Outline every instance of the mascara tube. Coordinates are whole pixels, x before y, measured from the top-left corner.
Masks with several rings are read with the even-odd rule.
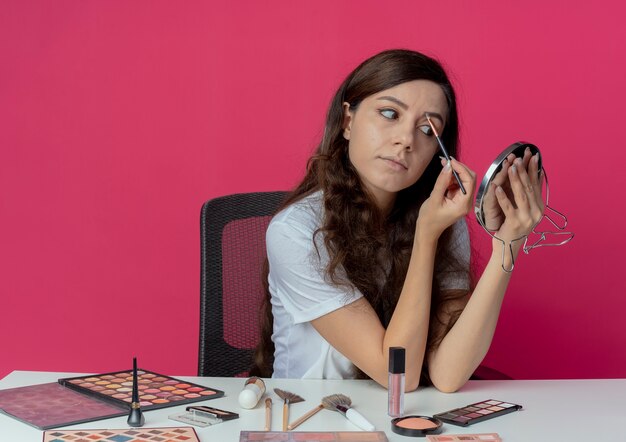
[[[401,417],[404,412],[405,369],[405,348],[401,347],[389,347],[389,364],[388,387],[388,414],[392,417]]]

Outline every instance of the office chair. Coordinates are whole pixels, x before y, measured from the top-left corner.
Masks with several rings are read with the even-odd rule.
[[[201,230],[201,289],[198,376],[246,377],[253,361],[253,353],[259,337],[259,313],[263,292],[261,281],[262,265],[266,255],[265,244],[265,233],[270,220],[285,196],[285,191],[238,194],[215,198],[204,203],[201,210],[200,224]]]
[[[200,220],[201,234],[201,284],[198,376],[246,377],[253,362],[253,355],[259,336],[259,314],[263,291],[261,280],[262,265],[266,255],[265,242],[265,233],[270,220],[287,193],[285,191],[238,194],[220,197],[205,202],[202,207]],[[512,379],[506,375],[488,367],[480,366],[475,372],[471,379]]]

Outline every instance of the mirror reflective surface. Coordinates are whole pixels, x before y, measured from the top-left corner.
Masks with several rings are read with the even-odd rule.
[[[527,254],[531,249],[544,246],[558,246],[569,242],[575,235],[571,232],[566,232],[567,220],[566,216],[549,205],[549,188],[547,174],[544,168],[541,154],[537,146],[526,142],[516,142],[504,150],[491,164],[481,182],[476,196],[474,210],[477,221],[490,236],[502,243],[502,269],[508,272],[512,271],[514,266],[514,256],[512,244],[518,241],[524,240],[523,250]],[[521,158],[527,170],[531,157],[538,153],[539,162],[537,171],[541,182],[541,195],[544,206],[544,214],[540,221],[534,226],[530,235],[525,235],[507,243],[496,235],[504,220],[505,216],[496,198],[495,190],[498,185],[504,190],[510,201],[514,201],[508,177],[508,168],[516,158]],[[504,265],[507,261],[511,265]]]

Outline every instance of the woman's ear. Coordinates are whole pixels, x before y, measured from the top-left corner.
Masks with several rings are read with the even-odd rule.
[[[351,126],[353,114],[350,108],[350,104],[346,102],[342,103],[343,111],[343,121],[342,125],[343,131],[343,136],[345,140],[350,140],[350,136]]]

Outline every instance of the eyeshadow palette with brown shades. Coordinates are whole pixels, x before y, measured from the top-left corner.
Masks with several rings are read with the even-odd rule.
[[[516,411],[522,409],[521,405],[514,404],[497,400],[491,399],[468,405],[464,407],[433,415],[433,417],[450,424],[461,426],[466,426]]]
[[[163,428],[153,428],[133,429],[111,430],[106,429],[100,430],[50,430],[44,432],[43,442],[152,442],[199,442],[198,436],[193,428],[189,427],[167,427]]]
[[[138,385],[140,405],[145,410],[155,409],[222,397],[224,393],[222,391],[194,384],[174,378],[145,370],[138,370]],[[132,370],[62,379],[57,380],[61,385],[74,390],[123,407],[129,407],[132,400]]]

